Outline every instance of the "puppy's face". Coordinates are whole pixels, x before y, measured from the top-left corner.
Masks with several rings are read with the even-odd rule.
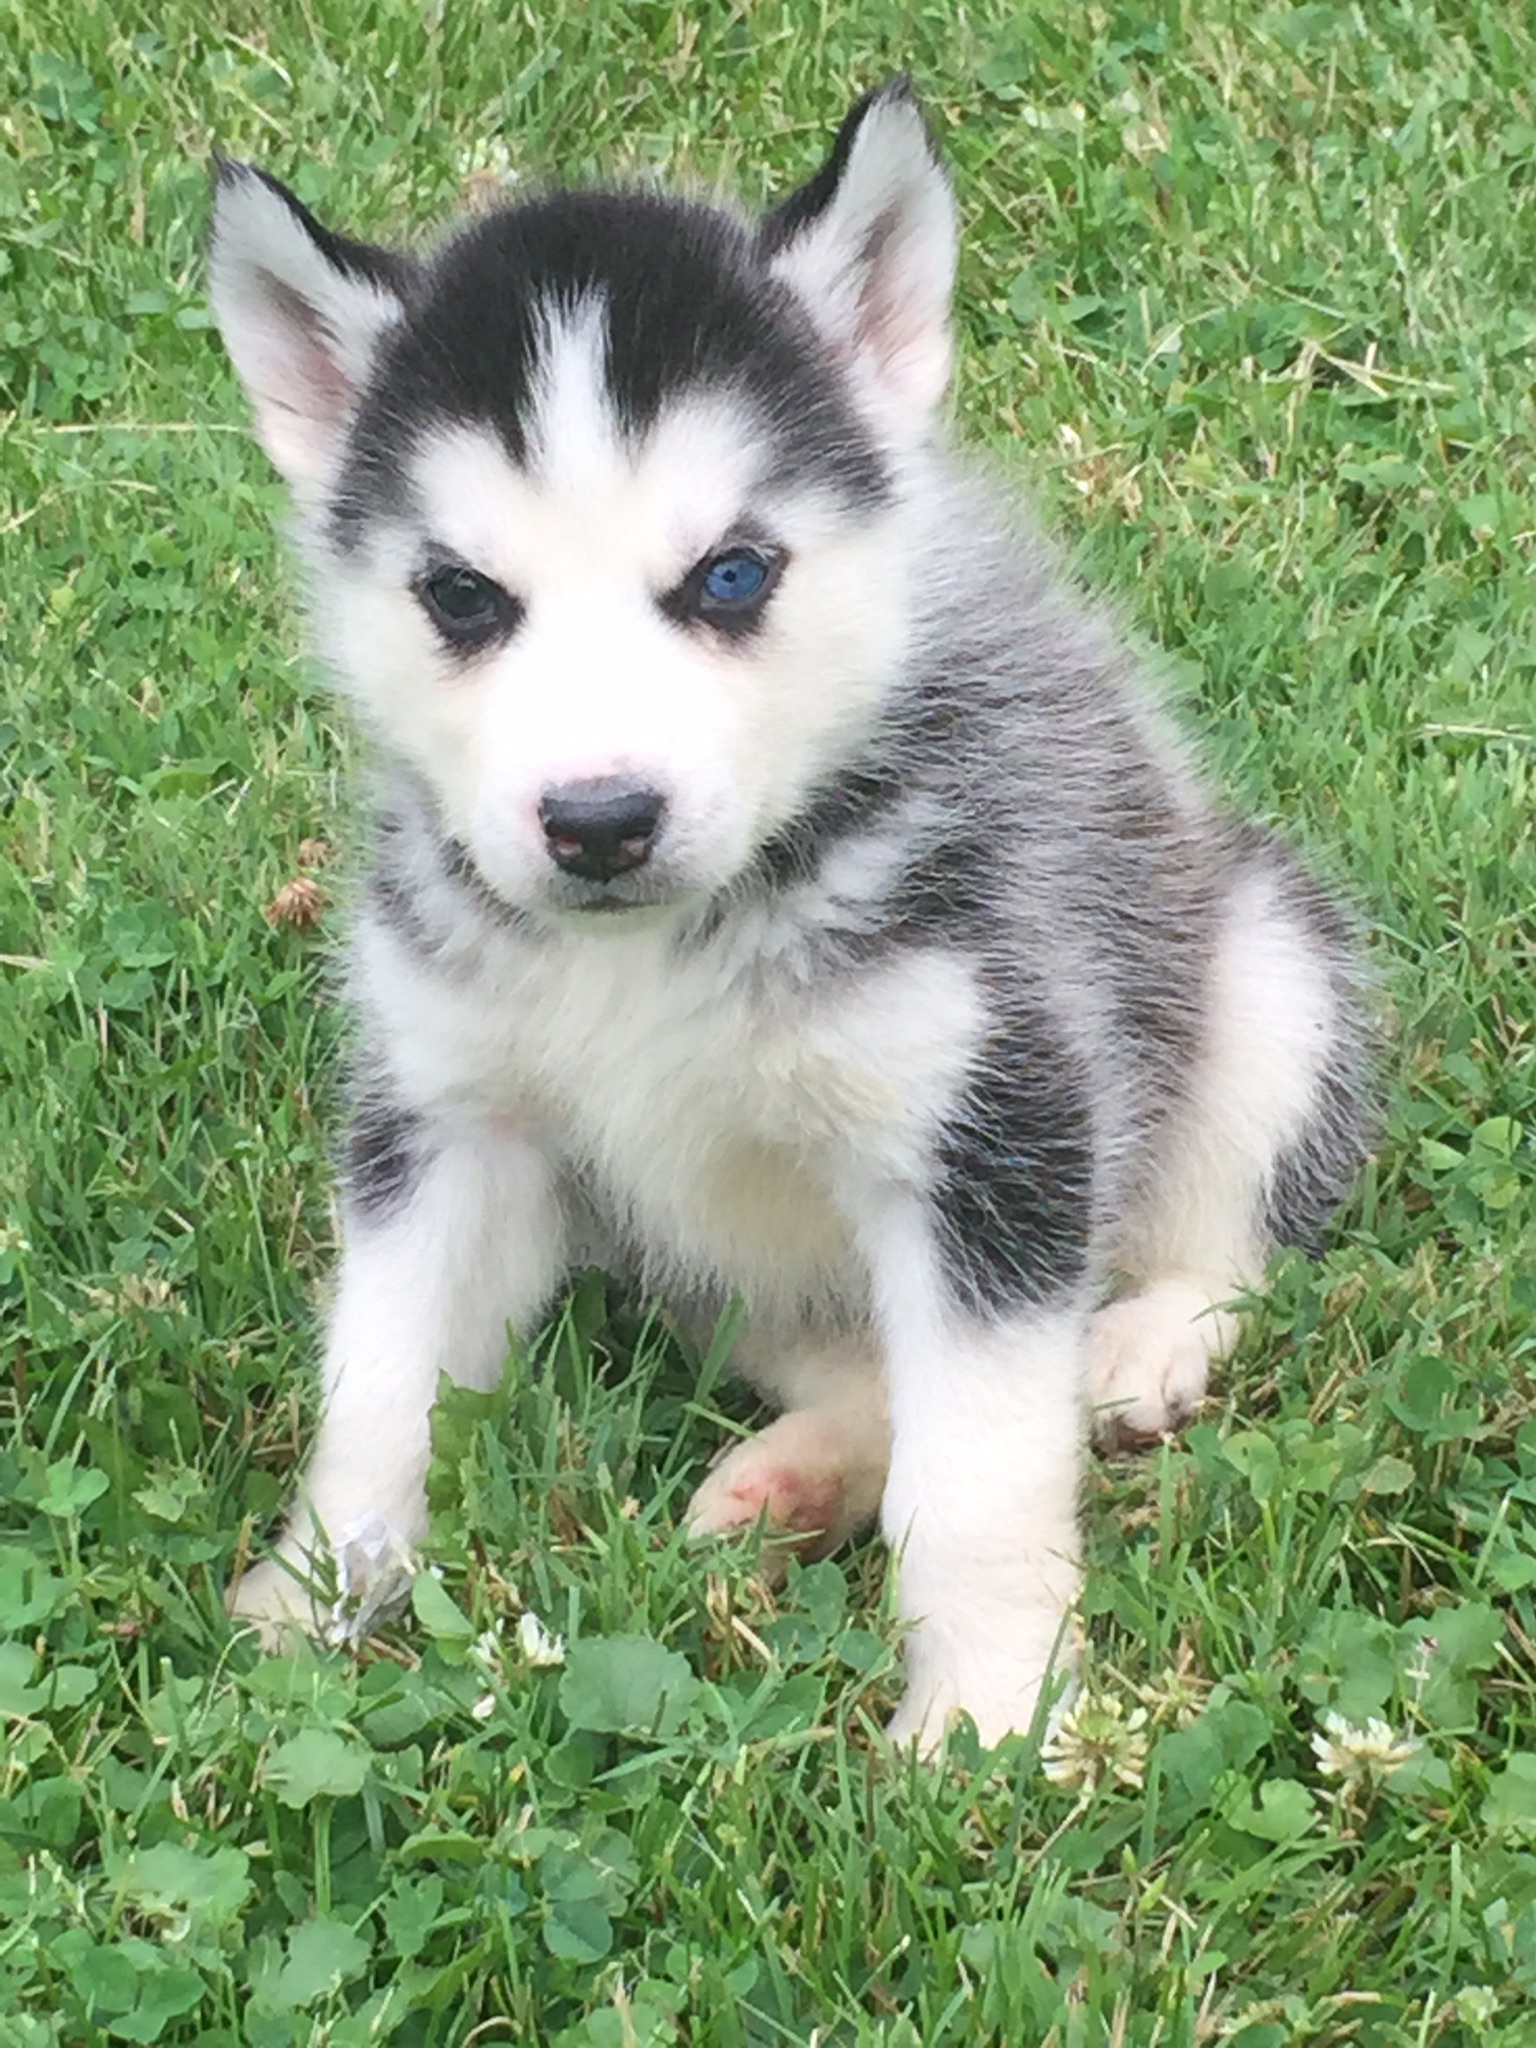
[[[701,314],[666,268],[677,226],[670,209],[565,200],[554,218],[491,223],[451,253],[431,308],[389,337],[355,423],[327,516],[310,528],[314,615],[325,653],[389,748],[414,766],[433,789],[444,825],[497,893],[520,907],[585,915],[706,895],[729,880],[856,739],[900,653],[901,615],[892,573],[899,546],[884,463],[868,430],[849,412],[785,295],[736,278],[741,353],[714,377],[695,375]],[[543,225],[569,236],[652,233],[656,248],[646,281],[681,308],[677,379],[643,406],[635,385],[646,364],[619,365],[622,274],[568,295],[528,287],[526,245]],[[492,366],[483,391],[437,394],[433,361],[468,320],[489,323],[507,276],[527,326]]]
[[[223,169],[213,245],[214,302],[268,448],[294,486],[310,573],[312,614],[321,649],[380,741],[430,787],[444,825],[498,896],[521,909],[596,926],[627,911],[698,900],[729,884],[859,743],[901,663],[906,520],[895,476],[945,386],[953,230],[949,194],[912,101],[891,89],[856,108],[819,180],[754,229],[721,212],[647,197],[581,193],[535,201],[471,225],[425,263],[408,262],[333,237],[260,173]]]

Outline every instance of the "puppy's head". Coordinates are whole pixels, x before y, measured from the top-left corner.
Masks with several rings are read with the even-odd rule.
[[[898,82],[857,104],[818,176],[762,221],[651,195],[593,192],[550,195],[476,220],[421,260],[380,251],[329,232],[277,181],[243,165],[220,166],[212,242],[212,301],[264,444],[296,498],[319,645],[380,741],[425,779],[450,832],[499,896],[526,911],[571,918],[699,899],[730,883],[857,746],[902,660],[907,522],[900,477],[946,389],[955,234],[950,188],[908,88]]]

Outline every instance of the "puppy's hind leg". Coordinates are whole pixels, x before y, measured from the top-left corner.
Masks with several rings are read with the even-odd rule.
[[[880,1505],[888,1470],[890,1438],[885,1388],[872,1340],[847,1339],[794,1352],[783,1358],[754,1360],[750,1340],[739,1369],[786,1409],[774,1422],[721,1455],[697,1490],[688,1510],[690,1532],[700,1536],[725,1533],[766,1520],[769,1532],[764,1561],[772,1570],[791,1551],[806,1559],[828,1555],[874,1520]]]
[[[1129,1282],[1127,1293],[1094,1316],[1088,1339],[1088,1386],[1099,1439],[1153,1439],[1181,1425],[1205,1396],[1211,1362],[1231,1354],[1239,1323],[1226,1304],[1261,1281],[1267,1255],[1276,1244],[1315,1247],[1329,1213],[1347,1191],[1367,1147],[1366,1050],[1353,947],[1338,910],[1277,844],[1261,841],[1233,884],[1214,954],[1203,1012],[1201,1040],[1186,1095],[1157,1138],[1151,1173],[1123,1230],[1116,1261]]]

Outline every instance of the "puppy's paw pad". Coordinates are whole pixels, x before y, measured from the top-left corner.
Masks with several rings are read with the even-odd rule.
[[[1168,1285],[1111,1305],[1093,1317],[1088,1334],[1087,1379],[1095,1436],[1102,1442],[1153,1442],[1183,1426],[1206,1396],[1212,1359],[1226,1354],[1235,1336],[1235,1319],[1214,1307],[1207,1296],[1192,1287]]]
[[[689,1508],[689,1532],[696,1536],[722,1534],[752,1526],[763,1517],[774,1530],[813,1539],[836,1527],[842,1493],[834,1478],[808,1476],[776,1461],[748,1462],[737,1468],[734,1454],[697,1489]]]
[[[807,1557],[824,1554],[850,1533],[846,1479],[833,1444],[824,1440],[810,1411],[784,1416],[756,1436],[733,1448],[708,1475],[693,1496],[688,1515],[689,1532],[696,1536],[721,1534],[753,1526],[761,1518],[786,1537],[801,1539],[791,1546]]]
[[[840,1492],[834,1480],[812,1480],[790,1467],[772,1463],[722,1476],[722,1484],[712,1475],[695,1494],[690,1517],[691,1532],[700,1535],[718,1533],[753,1524],[763,1515],[775,1528],[791,1533],[817,1534],[836,1517]]]

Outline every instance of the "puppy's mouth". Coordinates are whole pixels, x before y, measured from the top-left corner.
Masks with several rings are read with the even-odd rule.
[[[461,839],[446,840],[443,853],[447,872],[501,918],[552,916],[562,922],[574,918],[596,921],[615,921],[667,909],[680,899],[680,892],[660,884],[650,875],[607,882],[591,882],[572,877],[551,876],[537,895],[503,893]]]
[[[603,891],[578,901],[562,903],[560,907],[581,916],[612,916],[645,909],[658,907],[656,901],[622,896],[610,891]]]
[[[562,921],[620,923],[672,911],[686,899],[685,892],[667,884],[663,877],[645,874],[614,881],[585,882],[570,878],[554,878],[545,884],[543,909]]]
[[[571,875],[547,874],[533,890],[503,891],[460,839],[447,839],[443,845],[447,871],[502,920],[544,922],[559,926],[616,929],[666,918],[700,901],[699,890],[680,876],[649,865],[642,870],[606,880],[590,880]]]

